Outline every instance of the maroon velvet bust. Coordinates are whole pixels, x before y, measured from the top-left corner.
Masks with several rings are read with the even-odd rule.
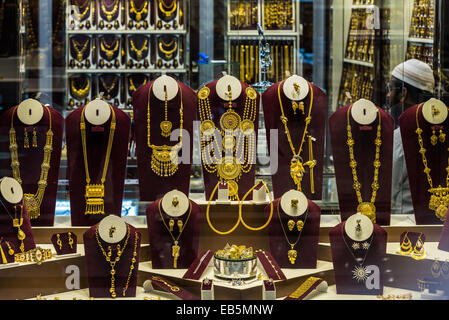
[[[357,208],[359,204],[353,185],[353,177],[351,168],[349,164],[349,152],[347,144],[347,113],[350,106],[346,106],[335,111],[329,119],[329,126],[338,195],[341,218],[344,221],[350,216],[357,212]],[[379,170],[378,179],[380,188],[377,192],[375,204],[376,210],[376,222],[380,225],[390,225],[391,203],[392,161],[393,151],[393,139],[394,121],[392,117],[383,110],[379,109],[381,116],[381,134],[382,144],[380,148],[380,156],[381,166]],[[357,124],[350,115],[350,121],[352,130],[352,134],[355,141],[354,150],[354,157],[357,162],[357,173],[358,179],[361,184],[361,195],[364,202],[370,202],[372,194],[372,186],[374,175],[374,168],[373,164],[376,150],[375,141],[379,119],[368,126],[361,126]]]
[[[174,269],[174,260],[172,254],[172,248],[174,242],[169,232],[162,221],[162,216],[168,227],[171,217],[166,214],[161,207],[161,212],[159,212],[159,203],[163,199],[158,199],[147,207],[146,212],[149,235],[150,253],[152,264],[152,268],[157,269]],[[191,206],[191,211],[190,216],[179,239],[180,253],[177,263],[177,269],[187,269],[197,257],[198,253],[201,219],[201,208],[194,202],[190,200]],[[175,239],[179,236],[179,231],[176,220],[172,232]],[[183,221],[183,225],[186,223],[188,212],[177,218]]]
[[[386,251],[387,237],[387,232],[382,228],[374,223],[373,237],[366,241],[371,243],[367,252],[365,249],[353,250],[351,245],[353,242],[346,234],[344,230],[344,221],[330,230],[329,234],[334,272],[335,281],[338,294],[371,295],[379,295],[383,293]],[[358,265],[353,256],[349,250],[352,250],[356,258],[366,258],[362,266],[364,267],[371,266],[375,266],[379,268],[379,287],[370,289],[367,288],[365,281],[358,281],[353,276],[353,270]],[[367,280],[371,283],[370,279]]]
[[[312,269],[316,268],[317,260],[319,232],[321,213],[320,207],[308,199],[308,207],[307,220],[305,220],[305,214],[298,218],[292,218],[283,212],[280,203],[280,198],[274,200],[273,204],[274,208],[273,216],[269,226],[269,242],[271,255],[273,256],[281,268],[302,269]],[[296,222],[300,219],[305,223],[297,244],[293,247],[297,252],[297,257],[294,265],[289,261],[287,253],[291,248],[285,237],[284,233],[280,224],[282,223],[290,243],[294,244],[300,234],[296,227],[290,232],[287,225],[290,218]],[[266,205],[265,211],[268,217],[270,210],[270,205]]]
[[[278,87],[281,86],[280,92],[284,113],[288,120],[287,124],[295,151],[298,152],[305,127],[305,120],[309,111],[311,100],[311,93],[303,100],[304,106],[304,114],[300,111],[296,109],[296,115],[292,107],[292,103],[283,92],[283,84],[279,81],[267,89],[262,95],[262,101],[268,146],[268,150],[270,154],[270,163],[273,163],[274,155],[270,153],[272,147],[278,159],[278,167],[276,172],[272,176],[273,191],[275,198],[279,198],[286,192],[297,187],[290,175],[290,166],[293,155],[287,137],[283,123],[281,121],[281,112],[278,94]],[[326,94],[318,87],[311,84],[313,92],[313,100],[310,124],[308,128],[308,133],[317,140],[313,144],[313,158],[317,161],[313,171],[314,185],[314,191],[312,194],[310,179],[310,171],[307,167],[301,184],[302,188],[302,192],[306,195],[308,199],[317,200],[322,198],[322,185],[324,154],[325,128],[327,115],[326,100]],[[301,156],[304,162],[310,161],[310,157],[308,143],[308,138],[306,135]],[[278,138],[277,142],[271,141],[270,130],[277,130]]]
[[[408,109],[400,116],[399,120],[405,160],[409,179],[410,189],[415,216],[416,223],[419,225],[430,224],[442,224],[443,222],[435,216],[435,211],[429,209],[429,202],[431,195],[428,191],[430,188],[424,169],[423,159],[419,152],[420,148],[418,140],[416,117],[418,105]],[[422,113],[422,108],[420,108],[418,116],[419,126],[423,130],[422,134],[423,144],[426,151],[427,165],[431,170],[430,174],[432,178],[433,187],[446,186],[446,178],[448,173],[446,171],[448,154],[447,149],[449,145],[448,139],[443,143],[438,142],[436,146],[432,146],[430,139],[432,135],[432,125],[425,120]],[[449,127],[449,117],[439,126],[443,126],[446,132]]]
[[[110,287],[111,289],[111,267],[102,252],[98,244],[96,237],[97,224],[88,229],[83,235],[89,290],[90,296],[96,298],[111,298]],[[115,290],[118,298],[123,297],[136,297],[137,275],[139,262],[141,238],[140,232],[132,226],[127,224],[129,228],[129,236],[128,241],[119,261],[115,264]],[[117,257],[117,244],[109,244],[101,239],[100,235],[98,238],[103,249],[108,253],[108,246],[111,246],[112,258]],[[134,269],[132,270],[125,296],[123,294],[128,277],[130,273],[135,244],[136,236],[138,236],[136,250],[137,254],[135,258]],[[123,248],[126,240],[126,236],[118,244]]]
[[[43,118],[36,124],[32,126],[27,126],[20,121],[17,116],[17,112],[15,112],[13,124],[16,132],[16,137],[18,148],[18,154],[20,165],[20,176],[22,180],[22,188],[25,193],[35,194],[38,189],[38,182],[40,178],[41,170],[41,166],[44,156],[44,146],[46,142],[46,134],[49,128],[50,121],[48,112],[44,108]],[[51,115],[51,125],[53,133],[53,137],[52,150],[47,180],[47,184],[41,205],[40,216],[36,219],[31,220],[32,226],[53,226],[54,220],[61,154],[64,125],[64,120],[61,114],[53,108],[49,108]],[[13,107],[5,112],[0,117],[0,136],[5,137],[0,142],[0,152],[5,155],[0,161],[1,176],[9,176],[13,177],[11,166],[11,158],[9,148],[9,131],[11,127],[11,119]],[[25,128],[28,132],[30,148],[24,149],[24,140]],[[32,134],[34,127],[36,131],[37,143],[37,148],[32,147]]]
[[[193,122],[196,118],[197,98],[195,92],[190,88],[182,83],[178,82],[182,92],[183,112],[183,148],[178,155],[181,162],[176,172],[170,177],[162,177],[154,173],[151,167],[151,159],[152,151],[147,144],[147,120],[148,92],[154,81],[152,81],[138,88],[134,93],[132,101],[134,116],[134,125],[139,183],[139,192],[141,201],[153,201],[161,197],[166,193],[176,188],[186,194],[190,193],[189,192],[193,142]],[[165,145],[177,145],[178,139],[172,141],[168,138],[162,137],[161,132],[160,124],[164,119],[164,101],[160,101],[155,97],[153,92],[151,92],[150,101],[150,118],[151,144],[160,146]],[[168,119],[173,125],[172,130],[180,129],[180,118],[181,94],[178,92],[177,96],[168,102],[167,106],[168,112]],[[182,161],[185,156],[187,161]]]
[[[206,85],[210,90],[209,99],[211,115],[211,119],[214,123],[217,130],[221,131],[220,119],[223,114],[228,110],[229,102],[221,99],[216,92],[217,81],[214,81]],[[253,164],[247,173],[243,173],[237,182],[239,198],[242,198],[249,189],[254,186],[255,176],[255,164]],[[249,86],[245,83],[241,82],[242,90],[240,96],[236,99],[232,101],[232,110],[238,114],[243,121],[244,117],[243,117],[247,99],[246,90]],[[205,170],[203,165],[203,175],[206,199],[209,199],[212,192],[219,180],[216,172],[211,173]],[[255,138],[255,146],[257,146],[257,138],[260,101],[258,92],[257,94],[254,126]],[[247,154],[249,159],[256,156],[256,147],[253,154],[244,152],[239,156],[242,158]],[[252,198],[252,193],[245,199],[250,201]],[[214,196],[213,200],[217,198],[217,192]],[[224,157],[226,153],[222,152],[222,156]],[[206,140],[206,144],[211,143]]]
[[[70,113],[66,119],[66,135],[69,190],[72,226],[83,226],[97,224],[105,215],[85,215],[85,209],[86,205],[85,196],[86,176],[85,172],[80,129],[80,123],[82,108],[78,108]],[[120,109],[113,107],[116,117],[116,128],[104,187],[105,191],[104,202],[106,215],[111,214],[120,216],[124,189],[124,182],[126,170],[129,137],[130,133],[130,119],[128,115]],[[91,183],[96,184],[100,183],[103,170],[110,131],[111,117],[103,126],[94,126],[86,121],[86,143],[89,172],[91,179]]]
[[[449,219],[446,219],[441,233],[439,242],[438,247],[439,250],[443,250],[444,251],[449,252]]]

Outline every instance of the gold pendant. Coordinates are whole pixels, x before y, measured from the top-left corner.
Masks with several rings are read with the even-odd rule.
[[[13,227],[20,228],[18,227],[22,226],[23,222],[23,218],[17,219],[19,218],[15,218],[14,220],[13,218]]]
[[[23,241],[26,237],[26,235],[19,227],[17,235],[18,240]]]
[[[27,209],[30,219],[37,219],[40,215],[40,204],[37,200],[33,194],[24,194],[24,198],[25,206]]]
[[[229,181],[224,181],[228,184],[228,188],[229,194],[230,199],[234,199],[238,194],[238,184],[233,180],[227,180]]]
[[[171,134],[172,124],[170,121],[162,121],[160,124],[161,131],[162,131],[161,135],[164,137],[170,137]]]
[[[215,125],[213,121],[211,120],[204,120],[206,121],[202,121],[201,124],[200,129],[202,134],[207,137],[210,136],[212,136],[215,130]]]
[[[85,194],[86,203],[85,214],[105,214],[104,207],[104,184],[87,184]]]
[[[357,211],[366,216],[374,223],[376,222],[376,208],[374,204],[369,202],[363,202],[359,204],[357,208]]]
[[[172,247],[172,255],[174,260],[173,263],[173,267],[176,268],[177,268],[177,261],[180,255],[180,246],[178,245],[178,241],[175,241],[174,245]]]
[[[429,209],[433,210],[438,218],[442,221],[445,221],[449,204],[449,188],[444,188],[441,186],[437,187],[439,188],[432,188],[427,191],[431,193],[431,196],[429,202]]]
[[[139,21],[141,20],[142,16],[140,12],[136,12],[136,21],[140,22]]]
[[[305,169],[300,157],[295,156],[291,161],[290,169],[290,173],[291,177],[296,185],[297,185],[297,190],[301,192],[301,184],[305,171]]]
[[[240,127],[242,132],[245,136],[249,136],[249,135],[253,134],[254,130],[254,123],[250,120],[246,119],[241,122]]]
[[[229,156],[222,158],[222,162],[218,164],[217,169],[217,173],[220,178],[227,180],[233,180],[240,177],[241,173],[241,164],[237,164],[235,157]]]
[[[77,53],[77,60],[81,62],[83,59],[83,54],[81,53]]]
[[[151,159],[151,167],[153,172],[157,175],[163,177],[168,177],[172,176],[177,172],[178,168],[178,157],[177,153],[180,148],[174,148],[170,149],[162,149],[158,150],[153,148]]]
[[[220,119],[220,123],[221,127],[225,130],[234,130],[238,128],[240,124],[241,120],[240,116],[235,112],[231,109],[228,109],[222,116]]]
[[[297,250],[294,249],[294,245],[291,245],[291,250],[288,251],[288,258],[291,264],[295,264],[297,256]]]

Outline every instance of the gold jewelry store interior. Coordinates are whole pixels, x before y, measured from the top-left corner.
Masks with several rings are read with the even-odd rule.
[[[449,114],[449,3],[439,0],[25,0],[0,0],[0,299],[47,300],[449,300]]]

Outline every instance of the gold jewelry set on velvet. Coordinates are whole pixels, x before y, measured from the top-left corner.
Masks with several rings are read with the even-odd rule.
[[[107,99],[111,99],[119,94],[119,88],[117,85],[119,82],[119,77],[117,76],[113,76],[112,81],[112,83],[108,78],[110,77],[108,76],[100,76],[98,77],[100,84],[100,92],[104,92],[104,98]],[[109,84],[104,80],[106,79],[110,82]]]
[[[130,14],[136,22],[140,22],[141,20],[146,18],[148,11],[148,5],[149,1],[147,0],[143,1],[143,2],[140,8],[138,8],[133,0],[130,0],[129,3],[130,6],[129,9]]]
[[[161,145],[155,145],[151,143],[151,113],[150,102],[151,94],[154,82],[150,86],[148,93],[147,114],[147,145],[152,151],[150,164],[153,172],[160,177],[164,177],[164,178],[173,176],[177,171],[179,166],[178,163],[178,153],[182,146],[183,122],[183,105],[182,90],[178,83],[178,89],[180,96],[180,107],[179,111],[180,115],[180,132],[179,141],[175,146]],[[164,133],[164,130],[161,122],[161,128]]]
[[[414,246],[408,236],[408,232],[406,232],[400,245],[400,249],[398,253],[402,255],[410,255],[413,259],[418,260],[424,259],[426,255],[425,253],[424,246],[424,242],[422,239],[423,233],[420,233],[416,242]]]
[[[116,58],[117,58],[119,51],[120,43],[120,39],[114,37],[112,43],[108,43],[105,37],[100,38],[100,52],[104,55],[102,56],[106,56],[106,60],[110,61]]]
[[[440,183],[437,188],[434,186],[433,181],[431,174],[431,170],[428,166],[428,161],[426,155],[427,150],[424,147],[424,140],[422,137],[423,129],[421,129],[419,122],[419,113],[422,108],[423,104],[420,104],[416,110],[416,122],[417,128],[415,132],[417,134],[419,146],[420,147],[419,152],[421,156],[424,169],[429,187],[428,192],[430,193],[429,206],[428,204],[429,209],[435,212],[436,217],[440,219],[441,221],[445,221],[449,205],[449,156],[448,159],[448,165],[445,170],[446,170],[446,185],[442,186]]]
[[[57,240],[56,242],[60,250],[62,250],[63,244],[61,238],[61,234],[58,233],[56,234]],[[69,245],[72,250],[73,248],[74,240],[73,240],[71,232],[68,232],[67,237],[68,235],[68,245]]]
[[[355,190],[358,202],[357,212],[359,212],[368,217],[374,224],[376,221],[376,209],[375,204],[377,192],[380,188],[378,177],[379,175],[379,170],[381,166],[380,155],[380,151],[382,143],[381,133],[382,131],[380,110],[377,111],[378,115],[378,121],[376,137],[374,141],[375,149],[375,157],[373,163],[374,168],[373,181],[371,185],[372,192],[370,202],[367,202],[363,200],[361,192],[361,184],[358,178],[357,170],[358,164],[355,158],[354,149],[355,141],[352,134],[352,129],[350,121],[350,113],[352,108],[352,104],[348,109],[347,114],[347,139],[346,143],[349,150],[349,165],[351,169],[353,178],[353,189]]]
[[[113,107],[109,105],[111,112],[111,120],[109,136],[101,179],[99,184],[92,184],[89,171],[87,149],[85,114],[85,106],[82,111],[80,122],[80,128],[82,144],[82,150],[86,180],[85,193],[85,203],[86,201],[85,212],[86,215],[105,215],[104,199],[105,195],[105,188],[104,186],[107,174],[110,157],[112,148],[116,126],[116,116]]]
[[[37,219],[40,215],[40,209],[47,185],[48,172],[50,168],[51,154],[53,150],[53,135],[51,119],[51,113],[49,108],[45,106],[42,107],[48,112],[49,120],[49,128],[46,134],[45,144],[43,148],[43,152],[44,154],[41,169],[40,177],[37,183],[37,193],[24,193],[23,199],[31,220],[32,219]],[[12,112],[11,121],[11,127],[9,131],[9,147],[11,159],[11,167],[13,172],[13,176],[22,186],[22,180],[20,174],[20,163],[18,153],[18,146],[16,138],[16,131],[13,124],[14,116],[18,107],[17,105]],[[33,147],[37,147],[37,141],[33,141]]]
[[[110,271],[111,281],[111,285],[109,291],[112,298],[116,298],[117,296],[115,280],[116,270],[116,266],[120,261],[122,255],[126,249],[130,235],[130,228],[127,224],[127,231],[125,241],[122,248],[120,244],[117,244],[116,249],[116,254],[114,258],[111,252],[115,251],[109,244],[108,248],[107,254],[101,243],[99,235],[98,226],[95,230],[95,235],[97,243],[106,261],[109,265],[111,269]],[[134,236],[134,242],[133,255],[131,259],[130,267],[126,282],[123,288],[122,295],[124,297],[126,296],[126,292],[129,287],[129,285],[133,271],[135,268],[135,264],[137,261],[137,249],[139,236],[136,230]]]

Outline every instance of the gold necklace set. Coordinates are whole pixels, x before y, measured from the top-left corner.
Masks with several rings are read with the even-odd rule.
[[[107,43],[105,38],[102,38],[100,42],[100,46],[101,50],[106,56],[108,61],[111,61],[116,55],[117,52],[118,54],[119,44],[119,39],[115,39],[110,45]]]
[[[129,85],[129,93],[132,95],[137,89],[139,87],[146,84],[148,80],[148,79],[146,76],[143,81],[144,82],[141,82],[137,88],[132,77],[130,77],[132,76],[128,77]]]
[[[76,98],[79,100],[83,100],[84,99],[89,95],[90,87],[90,79],[87,77],[86,77],[83,85],[78,88],[77,87],[75,83],[76,82],[73,78],[70,82],[71,82],[71,94]]]
[[[153,172],[157,175],[161,177],[171,177],[177,172],[178,168],[178,153],[182,146],[183,118],[183,109],[182,90],[178,83],[178,89],[180,93],[180,134],[179,141],[176,145],[172,146],[164,145],[160,146],[152,144],[150,139],[151,133],[151,118],[150,103],[151,93],[154,82],[150,86],[148,93],[147,116],[147,146],[152,150],[151,161],[151,167]]]
[[[211,107],[209,98],[210,90],[206,85],[198,92],[201,127],[201,151],[203,167],[209,173],[217,173],[220,182],[226,182],[229,186],[229,196],[233,199],[238,193],[238,181],[243,173],[249,173],[255,160],[255,134],[254,132],[257,107],[257,94],[251,86],[246,89],[246,97],[243,115],[243,120],[232,108],[232,95],[231,88],[228,87],[229,106],[227,111],[220,117],[221,137],[216,135],[216,126],[212,119]],[[222,144],[220,147],[218,139],[221,138]],[[221,150],[225,151],[225,155],[223,158]],[[236,154],[241,155],[238,160]]]
[[[137,60],[141,60],[143,58],[144,52],[144,51],[148,50],[148,45],[147,47],[148,42],[148,38],[147,40],[146,38],[142,46],[139,48],[136,47],[134,42],[131,38],[130,40],[131,50],[136,53],[136,56]]]
[[[302,191],[302,187],[301,185],[305,171],[306,165],[310,170],[310,182],[311,192],[315,194],[314,185],[314,168],[318,162],[313,157],[313,139],[308,130],[311,120],[311,116],[313,105],[313,89],[310,83],[308,82],[310,94],[310,102],[308,114],[305,120],[305,126],[298,152],[296,152],[296,148],[294,147],[288,125],[288,119],[285,115],[281,95],[281,87],[284,81],[278,85],[278,97],[281,113],[281,121],[283,124],[285,129],[285,133],[291,150],[293,154],[290,166],[290,175],[298,189],[296,190]],[[306,138],[307,136],[309,147],[309,161],[304,163],[302,156],[301,156]]]
[[[106,7],[105,2],[107,0],[102,0],[101,3],[101,11],[102,15],[106,16],[106,19],[109,23],[113,19],[117,12],[119,7],[119,0],[114,0],[114,1],[111,6],[110,4],[108,7]],[[111,8],[112,6],[112,10]]]
[[[87,38],[84,44],[80,44],[75,38],[72,38],[72,41],[73,47],[76,53],[76,60],[80,62],[83,61],[84,57],[84,54],[89,45],[90,41],[89,37],[88,40]]]
[[[53,150],[52,146],[53,142],[53,135],[51,119],[51,113],[48,107],[42,106],[47,110],[49,117],[49,128],[46,134],[46,140],[45,145],[43,148],[44,155],[41,167],[41,171],[39,180],[37,184],[38,188],[36,193],[25,193],[23,198],[30,217],[30,219],[37,219],[40,215],[40,209],[47,185],[48,172],[50,168],[51,154]],[[13,172],[13,176],[22,186],[22,180],[20,176],[20,165],[18,153],[18,146],[16,138],[16,132],[13,125],[13,119],[18,107],[17,105],[12,112],[11,123],[11,127],[9,133],[9,147],[11,158],[11,167]]]
[[[107,93],[106,98],[110,99],[111,98],[112,98],[111,94],[114,89],[115,89],[118,79],[117,77],[114,77],[114,79],[111,85],[106,85],[108,84],[104,81],[103,77],[101,77],[99,78],[103,88]]]
[[[446,220],[447,213],[449,205],[449,157],[448,160],[448,165],[446,168],[447,175],[446,178],[446,186],[444,187],[440,185],[438,187],[434,187],[432,178],[430,174],[431,170],[428,166],[428,161],[426,157],[426,151],[427,151],[424,147],[424,141],[422,137],[423,130],[420,128],[419,121],[419,112],[424,104],[418,106],[416,113],[416,123],[417,127],[416,132],[420,148],[419,152],[421,155],[424,168],[424,172],[426,175],[429,186],[428,192],[431,194],[428,207],[435,212],[436,217],[442,221]]]
[[[176,12],[177,6],[177,0],[172,0],[172,4],[168,6],[165,4],[164,0],[159,0],[159,5],[158,5],[160,12],[162,12],[166,19],[169,19],[172,15],[172,14]]]
[[[141,8],[136,8],[135,1],[131,0],[130,3],[130,12],[135,14],[135,20],[138,22],[142,20],[142,16],[146,16],[147,12],[148,14],[148,8],[147,10],[148,5],[148,1],[146,0],[144,2]]]
[[[352,108],[352,104],[348,109],[347,114],[347,144],[349,151],[349,164],[352,172],[353,180],[353,189],[355,190],[358,202],[357,211],[366,216],[374,223],[376,222],[376,209],[375,204],[377,192],[380,188],[378,178],[381,165],[380,156],[380,149],[382,144],[381,133],[381,115],[378,109],[378,117],[379,119],[377,129],[376,137],[374,141],[375,147],[375,158],[373,162],[374,170],[373,181],[371,185],[372,193],[370,202],[363,201],[361,193],[361,184],[358,179],[357,170],[358,163],[355,159],[354,150],[355,141],[352,134],[352,129],[350,121],[350,113]]]
[[[106,178],[114,137],[116,126],[116,117],[114,109],[109,105],[112,115],[111,120],[110,129],[107,148],[104,163],[102,175],[100,184],[91,184],[91,180],[89,172],[87,153],[86,133],[85,114],[85,106],[82,111],[80,122],[80,128],[82,143],[82,149],[86,179],[85,196],[86,205],[85,210],[85,215],[96,215],[98,214],[105,215],[104,200],[105,190],[104,185]]]
[[[159,44],[158,45],[160,52],[162,52],[167,60],[172,60],[175,52],[177,50],[178,46],[176,39],[173,39],[171,42],[167,43],[166,44],[163,40],[159,40]],[[169,49],[165,49],[169,47],[170,47],[173,46],[173,48]]]
[[[128,224],[127,226],[127,235],[122,249],[119,243],[117,246],[117,253],[115,257],[116,258],[112,258],[112,249],[110,245],[108,248],[108,254],[104,249],[99,238],[98,225],[95,231],[96,240],[99,247],[105,259],[109,263],[111,270],[110,269],[111,281],[111,285],[109,291],[112,298],[116,298],[117,294],[116,291],[115,278],[116,272],[115,268],[127,246],[130,235],[130,229]],[[136,257],[137,255],[137,248],[139,236],[136,230],[134,235],[135,239],[134,244],[133,256],[131,260],[130,268],[125,286],[123,288],[122,294],[124,298],[126,296],[126,292],[129,287],[129,283],[134,269],[135,269],[134,265],[137,261]]]
[[[161,219],[165,227],[169,233],[173,241],[172,251],[173,263],[173,267],[177,269],[177,262],[180,256],[180,251],[179,240],[182,234],[186,227],[190,217],[192,209],[192,205],[189,199],[189,209],[188,214],[186,220],[182,223],[182,227],[179,228],[179,232],[176,238],[175,237],[172,230],[173,228],[168,226],[163,216],[161,208],[161,204],[162,200],[160,200],[158,204],[158,208]],[[180,219],[177,223],[182,222]]]
[[[14,210],[15,214],[13,218],[9,211],[3,202],[3,201],[0,200],[0,202],[11,219],[13,223],[13,227],[18,229],[17,230],[17,238],[20,242],[21,243],[19,247],[19,248],[23,254],[24,250],[24,241],[26,237],[26,236],[25,232],[20,228],[23,224],[23,206],[21,205],[16,205],[14,206]],[[20,218],[17,218],[17,207],[20,207]],[[9,253],[11,256],[14,252],[11,253],[11,251]]]
[[[77,17],[77,21],[82,22],[80,21],[84,21],[89,11],[90,5],[90,0],[86,0],[84,4],[78,4],[78,1],[76,1],[75,7],[76,5],[79,9],[79,14],[76,10],[74,11]]]

